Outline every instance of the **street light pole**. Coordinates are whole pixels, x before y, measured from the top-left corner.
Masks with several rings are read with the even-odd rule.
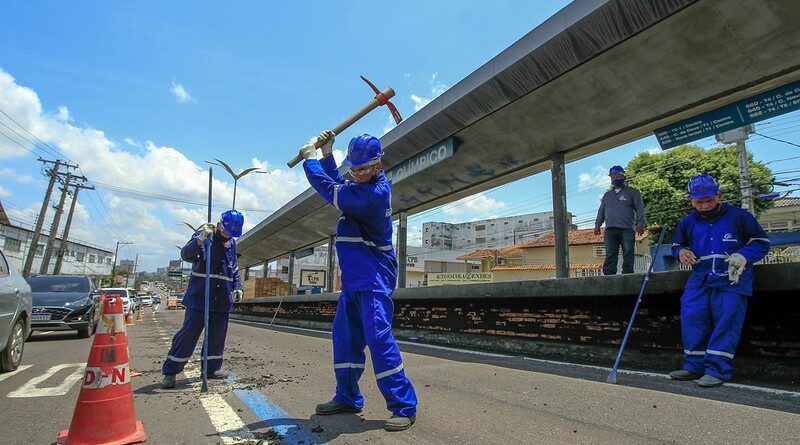
[[[213,165],[217,165],[221,166],[230,174],[234,181],[234,186],[232,207],[231,208],[235,210],[235,205],[238,180],[247,175],[254,172],[259,173],[266,174],[267,172],[259,169],[255,167],[248,168],[241,171],[240,173],[236,174],[230,166],[222,160],[215,158],[216,163],[208,161],[205,162]]]
[[[120,244],[125,245],[130,245],[134,243],[130,242],[126,242],[124,241],[122,242],[118,240],[116,244],[114,259],[112,266],[111,277],[111,286],[113,287],[115,283],[115,272],[116,266],[119,247]]]

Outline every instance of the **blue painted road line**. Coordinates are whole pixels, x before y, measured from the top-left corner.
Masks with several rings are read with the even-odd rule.
[[[260,392],[255,390],[243,389],[239,387],[237,375],[231,372],[228,378],[228,383],[233,385],[234,392],[261,420],[267,426],[281,436],[284,443],[291,445],[299,445],[322,444],[328,443],[313,433],[304,426],[299,424],[297,420],[279,406],[271,401]]]

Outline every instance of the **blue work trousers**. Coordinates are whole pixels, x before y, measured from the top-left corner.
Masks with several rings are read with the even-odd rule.
[[[185,316],[183,325],[173,338],[172,344],[162,368],[163,374],[177,374],[183,371],[184,367],[192,356],[204,327],[204,311],[187,307],[185,311]],[[209,315],[208,373],[212,373],[220,369],[222,365],[223,353],[228,324],[229,313],[225,312],[212,312]]]
[[[683,369],[698,374],[707,374],[722,380],[729,380],[733,374],[733,361],[744,322],[749,297],[729,291],[724,288],[701,287],[686,289],[681,298],[681,322],[684,351],[684,362]]]
[[[635,258],[634,253],[635,232],[633,229],[629,229],[614,227],[606,227],[604,234],[604,244],[606,255],[603,267],[603,275],[613,275],[617,274],[618,264],[619,249],[622,248],[623,255],[622,274],[629,274],[634,272],[634,262]]]
[[[361,409],[365,401],[359,390],[358,382],[365,368],[365,347],[369,347],[378,387],[386,400],[388,410],[399,416],[408,417],[416,414],[417,399],[414,388],[405,374],[399,349],[391,330],[393,314],[393,302],[388,294],[376,292],[357,291],[341,293],[332,327],[334,370],[337,383],[334,401],[340,404]]]

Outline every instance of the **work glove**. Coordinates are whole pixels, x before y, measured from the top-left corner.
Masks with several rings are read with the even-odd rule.
[[[237,289],[233,291],[233,298],[234,302],[238,302],[241,301],[243,295],[243,291],[241,289]]]
[[[304,159],[306,160],[311,159],[316,157],[316,147],[311,143],[309,143],[301,148],[299,152],[300,156]]]
[[[735,253],[725,260],[729,265],[728,269],[729,279],[732,285],[738,283],[740,277],[744,270],[747,263],[746,258],[742,255],[738,253]]]
[[[335,134],[332,130],[327,130],[320,133],[317,138],[319,142],[320,141],[324,143],[320,148],[323,156],[328,156],[332,154],[334,139],[335,141]]]
[[[212,235],[215,229],[215,225],[211,223],[206,223],[200,226],[200,232],[197,239],[201,242],[204,242],[208,237]]]

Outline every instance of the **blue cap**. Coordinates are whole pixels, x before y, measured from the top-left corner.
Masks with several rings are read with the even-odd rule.
[[[242,233],[242,228],[244,220],[243,214],[235,210],[228,210],[221,214],[220,221],[223,227],[228,234],[233,237],[240,237]]]
[[[718,184],[712,176],[706,174],[703,174],[692,177],[688,182],[687,189],[688,193],[691,198],[701,199],[717,195],[719,194],[719,188]]]
[[[618,165],[614,165],[616,166],[611,167],[609,171],[609,176],[620,173],[625,174],[625,171],[623,167]]]
[[[352,139],[349,144],[346,158],[342,164],[346,166],[367,166],[377,164],[384,153],[379,140],[375,137],[368,134],[362,134]]]

